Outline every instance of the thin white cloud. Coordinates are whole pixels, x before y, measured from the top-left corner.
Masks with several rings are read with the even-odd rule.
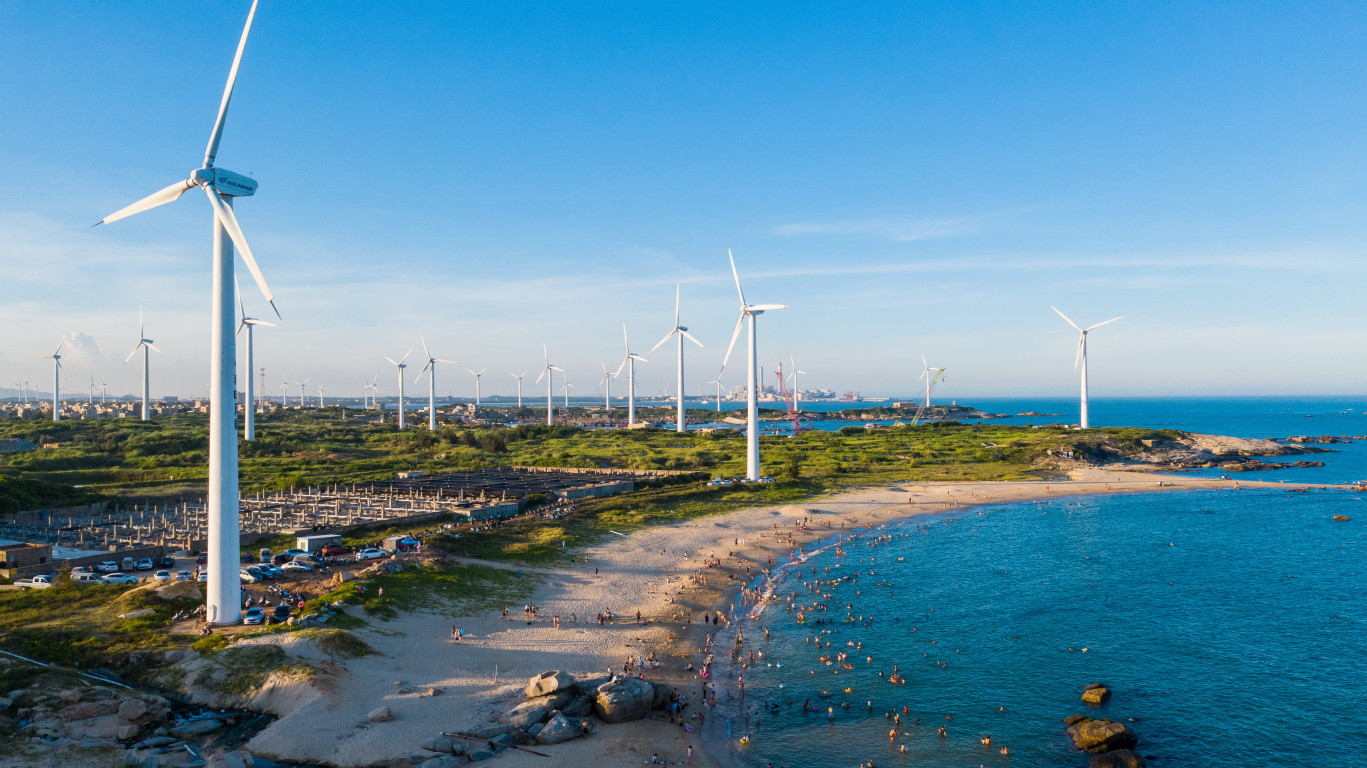
[[[863,235],[900,242],[910,242],[947,237],[969,233],[980,228],[983,222],[982,217],[963,216],[952,218],[932,218],[912,219],[878,218],[850,221],[793,223],[774,226],[771,233],[780,236],[815,235]]]

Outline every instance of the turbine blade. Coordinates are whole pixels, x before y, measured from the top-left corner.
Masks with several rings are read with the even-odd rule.
[[[235,82],[257,5],[257,0],[253,0],[235,55],[230,71],[218,114],[206,150],[204,167],[212,167],[219,145],[230,101],[234,88]]]
[[[187,191],[195,186],[194,180],[187,179],[183,181],[177,182],[107,216],[95,225],[112,222],[176,200]]]
[[[477,372],[477,375],[481,375],[485,372],[487,371],[487,367],[486,367]]]
[[[1083,330],[1082,328],[1075,323],[1063,313],[1055,307],[1051,305],[1051,309],[1054,311],[1070,325],[1076,329]]]
[[[628,355],[630,354],[629,345],[629,341],[627,335],[627,329],[625,323],[623,323],[624,343],[624,347]]]
[[[548,360],[548,355],[547,348],[545,342],[543,342],[543,359],[546,364],[549,365]]]
[[[777,310],[785,308],[789,308],[789,305],[769,304],[763,304],[759,305],[755,305],[748,308],[755,311],[760,311]]]
[[[396,366],[398,365],[398,362],[387,356],[383,356],[384,358],[392,364]]]
[[[629,358],[624,357],[619,367],[614,374],[614,377],[619,376],[626,365]]]
[[[127,356],[123,362],[124,365],[130,360],[131,360],[136,353],[142,346],[141,342],[135,346],[128,356]]]
[[[240,282],[235,273],[234,280],[235,293],[239,303],[240,315],[244,322],[246,321],[245,307],[243,301],[242,293],[240,287]],[[140,329],[141,327],[142,313],[140,307]]]
[[[647,358],[634,354],[628,356],[642,362],[648,362]]]
[[[740,334],[745,317],[745,313],[742,313],[735,328],[731,341],[722,364],[722,370],[724,370],[725,366],[729,360],[729,357]]]
[[[436,359],[436,362],[447,364],[459,364],[458,361],[452,360],[440,359]]]
[[[676,326],[676,329],[668,334],[652,347],[650,351],[654,351],[666,342],[678,331]]]
[[[728,256],[736,285],[742,306],[746,306],[745,300],[734,261],[733,255],[730,249],[728,249]]]
[[[679,332],[686,338],[694,343],[702,349],[704,345],[686,331],[680,330]]]
[[[429,349],[422,334],[420,334],[420,341],[421,341],[425,356],[430,360],[432,357]]]
[[[399,364],[403,363],[407,358],[414,351],[411,347],[410,350],[400,359]]]
[[[221,224],[232,240],[242,258],[269,304],[279,317],[279,313],[274,304],[272,294],[259,269],[232,210],[219,196],[212,188],[204,187],[206,193],[214,207],[215,214]]]
[[[1124,316],[1120,316],[1094,325],[1087,328],[1086,330],[1090,331],[1103,326],[1117,321],[1124,318]]]
[[[534,383],[539,383],[545,376],[550,369],[548,367],[544,369],[538,376]]]
[[[240,321],[234,334],[234,337],[240,336],[241,333],[244,328],[249,325],[248,321],[244,320]]]
[[[160,354],[160,350],[150,343],[148,343],[147,346],[151,350]]]
[[[551,365],[553,366],[548,366],[550,370],[556,371],[564,373],[564,370],[558,367]]]
[[[1085,332],[1079,337],[1079,341],[1075,357],[1074,369],[1077,370],[1079,364],[1084,354],[1085,340],[1086,339]]]
[[[676,283],[676,302],[675,325],[677,327],[679,326],[680,314],[680,285]]]
[[[277,327],[276,324],[261,320],[255,319],[249,319],[244,322],[250,325],[256,325],[272,327]]]

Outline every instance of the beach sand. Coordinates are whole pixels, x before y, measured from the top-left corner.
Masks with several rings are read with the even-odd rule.
[[[414,612],[355,631],[380,653],[328,666],[337,670],[308,684],[311,690],[277,694],[280,718],[246,745],[251,752],[278,759],[362,767],[421,752],[418,745],[442,731],[470,731],[491,725],[496,714],[520,704],[527,679],[546,670],[601,673],[621,669],[626,656],[659,655],[661,667],[646,676],[676,685],[684,693],[696,693],[701,681],[684,664],[701,662],[704,626],[682,620],[689,608],[696,618],[709,608],[725,608],[746,578],[746,564],[754,575],[811,540],[922,514],[940,513],[966,506],[1077,495],[1243,487],[1316,488],[1328,486],[1221,480],[1084,468],[1065,481],[898,484],[857,490],[801,504],[754,508],[637,531],[590,548],[568,567],[545,569],[498,563],[483,564],[515,569],[541,581],[530,601],[538,607],[538,621],[522,621],[523,600],[509,606],[510,622],[497,611],[473,617]],[[700,736],[665,721],[602,725],[588,738],[536,749],[550,758],[510,750],[498,759],[503,766],[622,766],[647,763],[654,753],[674,764],[684,760],[688,745],[694,748],[693,766],[719,765],[705,754]],[[366,713],[385,705],[395,713],[393,721],[370,723]],[[622,618],[603,627],[592,618],[601,611],[614,611]],[[464,627],[466,637],[459,645],[449,640],[452,625]],[[724,568],[704,568],[704,558],[723,558]],[[307,641],[295,641],[297,654],[315,653]],[[706,586],[689,580],[702,567],[708,577]],[[244,642],[291,642],[270,636]],[[554,614],[563,620],[559,630],[551,627]],[[806,517],[809,531],[794,529]],[[637,610],[649,623],[634,622]]]

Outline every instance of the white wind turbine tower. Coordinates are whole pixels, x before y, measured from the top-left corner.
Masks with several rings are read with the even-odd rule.
[[[258,186],[255,180],[214,166],[236,78],[256,8],[253,0],[232,64],[202,165],[188,177],[106,217],[101,223],[111,222],[174,201],[194,187],[202,187],[213,209],[213,283],[211,317],[210,434],[208,484],[208,571],[206,617],[209,624],[236,624],[240,620],[241,606],[239,570],[239,512],[237,436],[235,426],[235,352],[232,305],[234,245],[268,301],[274,309],[273,297],[262,276],[232,210],[232,198],[251,196]]]
[[[547,425],[553,425],[553,371],[565,372],[563,370],[549,363],[546,346],[543,341],[543,358],[545,363],[542,371],[535,383],[539,383],[544,376],[547,380]]]
[[[281,401],[281,408],[284,409],[287,405],[287,393],[288,381],[282,377],[281,390],[282,390]]]
[[[521,374],[509,374],[517,380],[517,398],[518,408],[522,409],[522,380],[525,376],[527,372],[525,371]]]
[[[484,368],[477,371],[467,369],[475,378],[475,400],[474,404],[475,412],[478,412],[480,405],[480,380],[482,375],[488,368]]]
[[[36,356],[35,359],[52,359],[54,363],[53,421],[60,421],[60,373],[62,367],[60,361],[61,357],[60,350],[64,344],[65,338],[63,334],[58,346],[52,355],[46,356]]]
[[[325,387],[320,384],[318,387],[318,406],[320,409],[325,407],[325,398],[324,400]]]
[[[300,387],[300,397],[299,406],[302,411],[305,407],[305,399],[306,395],[305,390],[305,385],[311,380],[311,376],[302,381],[295,380],[292,382]]]
[[[716,403],[715,407],[717,412],[720,412],[721,386],[721,381],[719,379],[706,382],[708,384],[712,384],[716,385]]]
[[[431,373],[429,380],[429,431],[436,431],[435,382],[435,371],[437,363],[458,364],[457,361],[438,359],[432,356],[423,336],[420,333],[420,340],[428,359],[423,369],[415,380],[416,385],[430,369]],[[401,404],[400,413],[400,427],[403,425]]]
[[[102,382],[101,386],[102,398],[102,405],[107,404],[107,383]]]
[[[634,377],[635,361],[648,362],[645,358],[631,352],[625,322],[623,324],[625,355],[614,376],[620,375],[624,367],[627,369],[628,381],[628,427],[635,424],[634,411],[634,398],[635,388]]]
[[[93,405],[93,394],[95,387],[92,375],[90,382],[88,392],[88,405]]]
[[[788,377],[792,383],[792,393],[794,410],[800,410],[800,396],[798,388],[798,375],[807,375],[807,372],[803,371],[797,369],[793,358],[790,354],[790,361],[791,371]]]
[[[404,378],[405,361],[414,349],[411,348],[400,360],[396,361],[385,355],[385,359],[395,366],[398,379],[398,428],[402,430],[405,426]]]
[[[244,431],[244,440],[253,442],[255,435],[255,400],[254,385],[252,373],[254,369],[254,351],[253,328],[258,325],[276,327],[273,323],[247,316],[239,285],[237,291],[240,314],[240,321],[235,336],[240,335],[243,329],[247,330],[245,364]]]
[[[1051,305],[1052,309],[1070,325],[1079,331],[1080,335],[1075,360],[1075,371],[1079,368],[1080,362],[1081,390],[1080,419],[1080,428],[1085,429],[1089,428],[1088,396],[1087,359],[1086,345],[1088,332],[1121,319],[1125,316],[1118,317],[1084,328],[1080,327],[1055,307]]]
[[[161,351],[153,346],[153,340],[146,337],[142,311],[140,307],[139,316],[140,325],[139,332],[140,339],[123,363],[125,364],[135,356],[141,348],[143,355],[142,399],[141,420],[149,420],[150,414],[149,351]]]
[[[600,365],[603,371],[603,376],[600,382],[605,387],[605,410],[610,411],[610,383],[615,378],[615,374],[607,370],[605,364],[600,359]]]
[[[946,369],[933,367],[929,366],[922,354],[923,370],[917,381],[924,380],[926,388],[924,400],[922,408],[927,409],[931,407],[931,392],[934,385],[943,375]]]
[[[366,408],[372,408],[375,404],[375,399],[377,392],[378,373],[373,378],[371,382],[364,384],[363,389],[363,400]]]
[[[570,384],[566,377],[562,384],[562,391],[564,395],[564,401],[566,410],[568,416],[569,402],[569,391],[574,385]]]
[[[679,287],[676,283],[676,305],[675,324],[673,330],[652,348],[652,352],[674,336],[678,335],[677,364],[677,424],[676,431],[681,433],[686,431],[685,421],[684,374],[684,349],[682,343],[685,337],[703,349],[703,345],[688,333],[688,329],[680,324]]]
[[[747,392],[747,476],[752,482],[760,478],[759,435],[757,412],[757,383],[756,379],[757,363],[756,332],[756,317],[766,311],[787,308],[788,305],[767,304],[751,305],[746,302],[740,283],[734,262],[734,257],[728,248],[728,255],[741,303],[739,319],[722,365],[723,371],[738,337],[745,320],[749,318],[747,369],[747,377],[745,385]]]

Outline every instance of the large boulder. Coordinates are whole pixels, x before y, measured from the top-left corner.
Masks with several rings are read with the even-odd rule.
[[[422,749],[443,754],[454,755],[462,754],[464,750],[463,744],[461,739],[457,737],[443,734],[424,741],[420,746]]]
[[[579,722],[570,720],[562,714],[557,714],[546,723],[536,734],[537,743],[545,745],[557,744],[566,741],[585,735],[583,725]]]
[[[1088,768],[1144,768],[1145,763],[1142,757],[1129,749],[1120,749],[1092,755],[1088,764]]]
[[[130,723],[140,718],[148,712],[148,708],[147,703],[139,699],[126,699],[119,704],[118,711],[119,720]]]
[[[420,768],[458,768],[465,763],[464,761],[448,754],[431,758],[421,763]]]
[[[586,673],[575,676],[575,687],[581,693],[594,694],[598,687],[611,680],[611,675]]]
[[[255,764],[255,757],[244,749],[222,754],[209,757],[207,761],[207,768],[252,768]]]
[[[606,683],[598,688],[594,703],[595,714],[603,721],[609,723],[620,723],[644,718],[656,705],[657,695],[655,685],[639,678],[626,677],[614,682]]]
[[[64,721],[82,720],[111,714],[116,710],[112,702],[104,701],[102,702],[79,702],[63,708],[57,714]]]
[[[508,712],[502,719],[506,722],[525,730],[529,725],[545,722],[551,715],[552,711],[559,708],[555,700],[560,694],[534,699],[523,703]]]
[[[387,706],[380,706],[370,711],[367,715],[368,722],[386,722],[394,720],[394,712]]]
[[[1088,686],[1084,691],[1081,698],[1082,702],[1093,705],[1099,705],[1104,703],[1110,698],[1111,694],[1110,689],[1101,684],[1093,684]]]
[[[579,695],[560,708],[564,715],[569,718],[582,718],[591,715],[593,711],[594,695]]]
[[[567,691],[574,686],[575,680],[572,675],[558,670],[546,672],[532,678],[525,689],[525,694],[528,699],[532,699],[556,693],[563,690]]]
[[[1068,728],[1067,733],[1073,740],[1078,749],[1091,752],[1106,752],[1123,749],[1133,749],[1137,743],[1137,735],[1123,724],[1111,722],[1107,719],[1088,719],[1079,722]]]

